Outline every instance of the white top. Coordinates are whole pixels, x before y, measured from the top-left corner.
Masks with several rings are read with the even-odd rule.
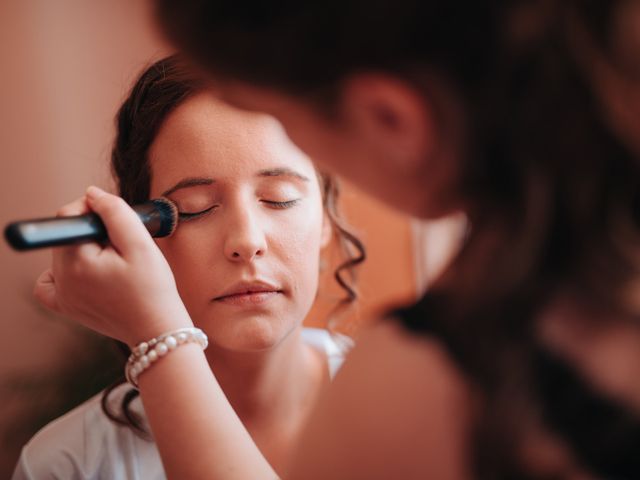
[[[102,410],[100,393],[43,428],[24,447],[12,478],[16,480],[62,479],[66,480],[109,479],[149,480],[166,478],[155,442],[138,437],[131,428],[117,425],[106,417]],[[350,339],[341,337],[335,338],[325,329],[303,328],[301,337],[308,344],[326,354],[332,378],[344,360],[345,344],[349,345]],[[127,383],[114,390],[109,400],[119,404],[123,394],[129,389]],[[131,410],[141,415],[145,419],[141,400],[138,396],[131,404]]]

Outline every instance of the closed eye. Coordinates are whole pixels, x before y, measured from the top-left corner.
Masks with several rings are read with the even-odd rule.
[[[300,199],[293,199],[295,200],[285,201],[274,201],[262,200],[263,203],[267,204],[270,208],[281,209],[286,209],[294,206],[300,202]]]
[[[184,221],[188,221],[205,215],[211,212],[217,208],[217,204],[198,212],[178,212],[179,220]]]

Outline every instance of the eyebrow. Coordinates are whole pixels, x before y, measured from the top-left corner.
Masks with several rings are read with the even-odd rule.
[[[279,167],[275,168],[262,170],[258,172],[257,176],[262,177],[273,177],[282,176],[293,177],[306,182],[311,181],[308,177],[292,169],[285,167]]]
[[[190,177],[181,180],[176,184],[160,195],[166,197],[178,190],[196,186],[209,185],[216,183],[214,179],[206,177]],[[294,170],[287,167],[279,167],[270,169],[260,170],[257,174],[258,177],[276,177],[280,176],[293,177],[306,182],[311,181],[308,177]]]
[[[216,182],[213,178],[200,177],[192,177],[183,179],[160,195],[165,197],[173,193],[178,190],[191,187],[203,185],[210,185]]]

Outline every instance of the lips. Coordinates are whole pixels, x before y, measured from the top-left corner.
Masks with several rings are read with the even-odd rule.
[[[282,293],[282,289],[275,285],[267,282],[257,281],[241,282],[233,285],[218,296],[214,297],[213,301],[228,303],[242,304],[249,303],[261,303],[269,299]]]

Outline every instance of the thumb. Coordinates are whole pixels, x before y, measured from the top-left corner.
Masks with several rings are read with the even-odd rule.
[[[57,299],[55,281],[52,270],[47,268],[38,278],[34,287],[33,295],[40,303],[50,310],[60,313],[60,308]]]
[[[154,242],[139,217],[133,210],[122,198],[108,193],[94,186],[87,188],[86,196],[89,206],[100,217],[106,227],[111,244],[122,256],[126,257],[140,249],[146,248]]]

